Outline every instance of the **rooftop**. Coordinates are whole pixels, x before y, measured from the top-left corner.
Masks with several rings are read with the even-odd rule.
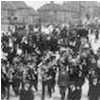
[[[1,8],[4,9],[15,9],[13,10],[21,9],[25,9],[29,7],[24,3],[26,2],[23,1],[1,1]]]
[[[28,8],[28,7],[24,1],[9,1],[13,4],[11,5],[14,5],[16,9],[24,9]]]
[[[37,13],[33,8],[29,7],[27,8],[28,12],[27,10],[27,15],[34,15],[32,16],[37,15],[38,15],[38,11]]]
[[[16,8],[15,7],[11,2],[7,1],[1,1],[1,9],[10,9],[11,11],[11,9],[15,10]]]
[[[38,13],[32,8],[26,5],[27,4],[23,1],[2,1],[1,4],[2,8],[1,6],[2,9],[12,10],[16,10],[20,11],[20,9],[25,9],[27,11],[23,14],[26,15],[38,15]]]
[[[44,5],[37,10],[40,11],[56,11],[54,10],[58,11],[56,10],[61,11],[62,10],[62,6],[59,4],[54,3],[56,2],[51,1],[51,2]]]

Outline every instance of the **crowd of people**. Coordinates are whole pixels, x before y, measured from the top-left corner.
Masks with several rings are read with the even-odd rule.
[[[67,100],[80,100],[81,98],[82,91],[82,87],[86,80],[88,80],[89,84],[89,88],[88,95],[89,100],[99,100],[100,96],[100,27],[96,28],[91,27],[91,26],[78,25],[76,26],[67,27],[65,26],[61,27],[57,26],[53,26],[52,33],[50,30],[49,34],[45,34],[47,33],[41,31],[40,27],[38,31],[34,31],[32,27],[29,28],[29,31],[25,31],[25,27],[15,27],[14,31],[10,30],[7,32],[2,32],[1,39],[2,56],[1,63],[1,85],[2,85],[1,89],[2,99],[9,99],[9,95],[10,87],[11,85],[15,94],[15,95],[20,97],[20,100],[34,100],[35,97],[34,92],[38,91],[39,73],[40,74],[41,78],[42,93],[41,100],[45,100],[46,87],[47,87],[48,93],[47,93],[49,97],[52,97],[52,93],[55,92],[55,88],[56,84],[58,85],[61,97],[61,100],[65,100],[66,90],[67,88],[68,90]]]

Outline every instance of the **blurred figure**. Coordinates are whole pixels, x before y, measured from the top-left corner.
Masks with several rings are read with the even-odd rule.
[[[69,77],[68,73],[65,68],[66,67],[61,67],[61,71],[59,72],[58,81],[58,85],[60,89],[61,99],[62,100],[64,100],[66,92],[67,86],[68,88]]]
[[[20,94],[20,99],[18,100],[34,100],[34,93],[30,87],[30,84],[27,82],[25,82],[24,87],[21,89]]]

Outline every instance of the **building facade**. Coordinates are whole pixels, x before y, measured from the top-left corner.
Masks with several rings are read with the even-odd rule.
[[[100,4],[98,2],[94,1],[64,1],[66,2],[62,2],[64,3],[60,5],[61,4],[57,4],[53,2],[51,2],[49,3],[44,5],[38,9],[39,15],[42,23],[54,23],[58,24],[61,23],[59,24],[64,23],[62,24],[66,23],[64,24],[69,23],[77,23],[75,22],[79,23],[84,17],[86,17],[87,14],[92,17],[96,17],[94,16],[100,17]]]
[[[15,13],[16,9],[15,8],[11,3],[12,2],[2,1],[1,4],[1,30],[6,31],[10,23],[11,17],[13,17]]]
[[[63,15],[62,17],[63,14],[61,5],[57,4],[52,1],[49,3],[44,5],[38,9],[40,20],[41,18],[41,23],[44,24],[53,24],[62,22],[63,18],[62,19]],[[60,15],[60,16],[59,17],[59,15]]]
[[[95,1],[66,1],[61,4],[56,4],[56,3],[52,1],[49,3],[45,4],[36,11],[32,8],[26,5],[24,1],[2,1],[1,4],[1,30],[7,30],[7,27],[10,25],[20,24],[29,25],[33,25],[37,23],[40,24],[59,24],[74,23],[78,22],[79,24],[80,20],[81,20],[88,15],[88,16],[95,17],[100,17],[100,3],[99,3]]]
[[[7,31],[8,26],[17,25],[15,24],[20,25],[29,25],[32,24],[30,25],[36,24],[36,23],[38,19],[38,13],[32,8],[27,6],[24,1],[2,1],[1,4],[1,30],[3,31]]]

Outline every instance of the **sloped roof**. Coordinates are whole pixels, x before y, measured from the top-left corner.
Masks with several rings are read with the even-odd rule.
[[[79,12],[80,10],[80,5],[79,1],[67,1],[69,2],[64,2],[62,6],[64,10],[69,11],[73,11],[76,12],[74,11]]]
[[[17,9],[15,10],[20,9],[27,9],[28,7],[25,3],[24,1],[1,1],[1,8],[4,9]]]
[[[21,9],[25,9],[26,10],[25,15],[29,15],[27,14],[32,15],[38,15],[38,13],[32,8],[27,6],[24,1],[1,1],[1,9],[15,10],[19,10],[18,11]]]
[[[30,16],[38,16],[38,14],[33,8],[29,7],[28,7],[25,9],[17,10],[16,16],[27,16],[25,17]]]
[[[46,4],[45,4],[37,10],[40,11],[55,11],[60,10],[58,11],[62,10],[62,6],[58,4],[55,4],[52,0],[50,3]]]
[[[91,7],[91,8],[100,6],[100,3],[99,3],[95,1],[65,1],[63,4],[63,9],[68,10],[68,9],[73,11],[76,10],[74,11],[79,11],[81,7],[82,10],[82,8],[85,9],[89,7]]]
[[[26,12],[30,15],[38,15],[38,11],[37,13],[33,8],[29,7],[28,8],[28,12]]]
[[[16,8],[15,7],[11,2],[7,1],[1,1],[1,9],[8,9],[13,10],[11,9],[15,10]]]
[[[24,1],[11,1],[12,5],[13,5],[17,8],[15,9],[21,9],[24,8],[22,9],[28,8],[28,7]]]
[[[75,5],[79,4],[86,6],[96,6],[100,5],[100,3],[96,1],[64,1],[63,5],[64,4],[65,4],[69,5],[67,4],[72,5],[70,4]],[[84,4],[85,4],[86,5],[84,5]]]
[[[81,1],[83,2],[79,2],[83,5],[89,7],[94,7],[97,6],[95,7],[100,6],[100,3],[96,1]]]

